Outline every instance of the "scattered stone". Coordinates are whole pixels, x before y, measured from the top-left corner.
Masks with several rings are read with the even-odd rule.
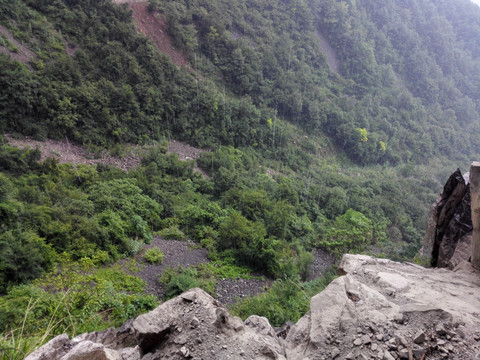
[[[420,331],[415,335],[414,340],[414,341],[416,344],[420,344],[424,342],[426,338],[426,334],[422,331]]]
[[[37,356],[25,360],[140,360],[165,359],[220,359],[292,360],[372,359],[381,360],[420,360],[425,353],[429,359],[441,359],[470,360],[474,358],[480,344],[474,342],[474,332],[480,339],[478,312],[478,307],[472,306],[471,297],[467,292],[474,288],[464,273],[450,273],[446,270],[436,271],[365,256],[345,255],[341,266],[347,275],[337,278],[321,293],[312,298],[309,312],[289,329],[285,339],[279,338],[267,319],[259,316],[252,316],[243,323],[239,318],[231,316],[221,304],[200,289],[193,289],[181,296],[164,303],[150,313],[142,315],[120,330],[109,329],[104,332],[83,334],[70,341],[65,337],[55,345],[51,343],[40,349]],[[409,281],[409,285],[393,298],[385,296],[382,285],[375,282],[375,277],[379,270],[396,272]],[[439,295],[449,296],[448,286],[454,287],[456,292],[465,295],[443,300]],[[361,301],[352,302],[347,293],[357,293]],[[44,355],[49,346],[59,352],[50,356]],[[403,314],[403,325],[394,320],[399,313]],[[353,270],[357,270],[357,276],[352,276]],[[450,282],[449,277],[459,277]],[[442,290],[438,290],[438,284],[442,284]],[[474,273],[476,283],[479,275]],[[384,280],[395,278],[384,276]],[[449,341],[450,332],[454,337]],[[442,326],[446,333],[442,335]]]
[[[403,350],[399,350],[398,353],[400,359],[409,359],[409,353],[407,349],[401,349]]]
[[[141,355],[139,351],[138,347],[134,348],[125,348],[118,351],[120,359],[123,360],[139,360],[141,359]]]
[[[403,324],[404,320],[404,315],[401,313],[394,315],[394,321],[399,324]]]
[[[383,360],[395,360],[395,358],[389,351],[385,351],[384,353]]]
[[[437,335],[442,336],[446,335],[447,333],[443,324],[441,323],[440,323],[435,326],[435,331]]]
[[[193,329],[197,328],[197,327],[200,323],[199,319],[197,317],[193,317],[191,322],[190,323],[190,327]]]
[[[414,345],[412,349],[412,352],[415,359],[420,359],[423,355],[425,352],[425,350],[421,347],[417,345]]]
[[[362,342],[361,338],[356,338],[353,343],[355,346],[359,346],[363,344],[363,340]]]
[[[408,343],[405,338],[405,337],[401,335],[397,335],[396,338],[397,338],[399,343],[405,347],[409,346],[408,345]]]
[[[180,350],[181,354],[185,357],[187,357],[189,355],[189,351],[184,345]]]
[[[371,342],[370,336],[368,335],[363,335],[361,338],[362,343],[365,345],[370,344]]]

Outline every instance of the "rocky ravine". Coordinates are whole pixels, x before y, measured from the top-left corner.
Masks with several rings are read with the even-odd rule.
[[[285,338],[278,337],[266,318],[251,316],[244,322],[230,315],[224,306],[200,289],[193,289],[161,305],[156,309],[125,324],[118,330],[110,329],[103,332],[83,334],[69,341],[68,335],[60,335],[27,357],[26,360],[50,359],[55,360],[121,360],[190,359],[289,359],[293,360],[340,359],[480,359],[480,272],[464,261],[453,271],[442,269],[426,269],[413,264],[402,264],[387,260],[358,255],[345,255],[340,266],[343,275],[332,282],[324,291],[312,298],[310,311],[292,327]]]

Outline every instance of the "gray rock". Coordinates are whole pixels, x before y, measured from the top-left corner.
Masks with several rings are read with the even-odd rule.
[[[404,315],[401,313],[394,315],[394,321],[399,324],[403,324],[404,320]]]
[[[428,350],[440,359],[453,359],[460,353],[463,359],[475,358],[474,337],[480,338],[477,301],[478,295],[474,290],[478,284],[479,274],[468,263],[454,272],[442,269],[425,269],[413,264],[402,264],[363,255],[345,255],[340,266],[347,275],[336,279],[321,293],[311,299],[310,311],[296,323],[292,324],[284,339],[278,337],[266,318],[253,315],[243,323],[239,318],[231,316],[224,306],[200,289],[193,289],[126,324],[118,330],[112,329],[78,336],[69,342],[66,335],[59,337],[29,356],[26,360],[66,360],[99,359],[103,360],[214,359],[236,360],[241,359],[274,360],[298,360],[357,359],[405,359],[413,344],[413,357],[418,360]],[[385,283],[390,283],[398,290],[395,297],[384,296]],[[439,339],[438,347],[427,347],[426,340],[433,344]],[[453,346],[447,340],[447,335],[452,337]],[[446,332],[445,337],[439,338],[443,332],[440,324]],[[353,302],[351,294],[361,299]],[[399,325],[400,313],[403,318],[403,324]],[[419,347],[413,340],[425,345]],[[51,354],[41,357],[37,356],[44,353]],[[424,329],[436,329],[427,333]]]
[[[353,343],[355,346],[359,346],[363,344],[363,342],[361,338],[356,338]]]
[[[420,344],[424,342],[426,338],[426,336],[424,332],[423,331],[419,331],[415,336],[414,338],[414,342],[417,344]]]
[[[466,330],[464,326],[460,325],[459,325],[457,329],[455,331],[458,336],[463,339],[465,338],[465,330]]]
[[[340,350],[338,348],[334,348],[331,352],[331,358],[333,359],[337,358],[340,354]]]
[[[409,359],[409,353],[408,349],[401,349],[403,350],[399,350],[398,353],[400,359]]]
[[[60,360],[120,360],[119,354],[114,350],[106,348],[104,345],[87,340],[79,343],[70,350],[67,354],[60,358]]]
[[[467,178],[463,176],[458,168],[450,177],[445,185],[442,193],[433,205],[430,211],[425,239],[420,254],[421,257],[430,259],[431,265],[439,267],[449,267],[452,269],[457,264],[463,260],[468,260],[470,252],[464,250],[469,247],[466,244],[469,239],[464,237],[471,232],[472,228],[470,201],[471,196],[469,183]],[[455,250],[460,242],[459,252]]]
[[[420,359],[423,355],[425,352],[424,348],[421,347],[417,345],[414,345],[412,349],[412,353],[415,359]]]
[[[69,340],[68,334],[62,334],[49,341],[49,342],[26,357],[25,360],[36,360],[51,359],[55,359],[59,358],[64,355],[67,351],[63,348]]]
[[[125,349],[118,350],[119,356],[121,360],[139,360],[141,359],[141,355],[139,349],[137,348],[123,348]]]
[[[385,351],[384,353],[383,360],[395,360],[395,358],[389,351]]]
[[[361,338],[362,343],[365,345],[370,344],[371,342],[370,336],[368,335],[363,335]]]
[[[443,336],[447,334],[446,330],[443,324],[441,323],[437,324],[436,323],[435,330],[436,334],[440,336]]]

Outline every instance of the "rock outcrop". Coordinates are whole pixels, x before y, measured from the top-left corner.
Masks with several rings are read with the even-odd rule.
[[[458,168],[450,177],[445,185],[442,193],[432,206],[429,215],[426,234],[423,245],[419,253],[422,258],[428,259],[431,266],[438,267],[447,267],[452,269],[461,262],[469,259],[470,255],[472,225],[470,201],[471,197],[469,183],[469,174],[462,175]]]
[[[480,272],[467,263],[462,263],[453,271],[445,269],[426,269],[414,264],[402,264],[387,260],[358,255],[345,255],[340,266],[343,275],[332,282],[324,291],[312,298],[309,312],[289,329],[285,340],[278,337],[266,318],[251,315],[245,322],[233,316],[217,301],[200,289],[193,289],[126,324],[117,330],[111,329],[102,332],[83,334],[70,340],[66,335],[60,335],[27,357],[26,360],[87,360],[224,359],[271,359],[308,360],[331,359],[448,359],[466,360],[480,359]]]
[[[464,263],[454,272],[444,269],[426,269],[414,264],[402,264],[387,260],[358,255],[344,255],[339,269],[345,275],[334,280],[324,291],[312,298],[309,312],[292,327],[286,339],[286,351],[287,359],[303,360],[335,359],[424,359],[471,359],[480,356],[480,321],[478,314],[480,307],[480,273],[472,268],[470,264]]]
[[[26,360],[138,360],[175,359],[285,359],[283,345],[266,318],[251,315],[244,323],[240,318],[231,316],[225,307],[201,289],[193,289],[164,303],[154,310],[127,323],[118,330],[111,329],[101,332],[82,334],[69,341],[67,335],[60,335],[27,357]]]

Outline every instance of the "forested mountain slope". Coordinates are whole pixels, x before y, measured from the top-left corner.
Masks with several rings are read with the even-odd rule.
[[[12,149],[2,135],[0,141],[0,293],[0,332],[23,328],[33,336],[46,327],[54,334],[65,330],[74,333],[120,323],[154,306],[155,298],[144,294],[141,280],[105,266],[138,253],[156,235],[172,239],[191,239],[208,250],[213,268],[173,270],[162,279],[172,295],[195,282],[214,292],[216,278],[255,270],[279,279],[271,292],[285,303],[262,308],[276,315],[278,322],[299,316],[307,305],[296,297],[300,285],[306,295],[318,286],[304,283],[314,248],[337,254],[366,251],[396,259],[412,259],[423,237],[427,210],[454,165],[465,165],[480,153],[478,140],[480,104],[480,8],[466,0],[438,1],[300,0],[296,1],[152,0],[147,3],[149,19],[164,25],[181,64],[155,47],[163,34],[148,33],[152,40],[138,32],[143,19],[127,5],[104,0],[0,0],[0,134],[38,139],[60,139],[83,146],[94,156],[106,149],[113,155],[123,155],[129,143],[139,144],[143,159],[139,166],[126,172],[102,163],[95,166],[60,164],[53,160],[40,161],[40,151]],[[166,140],[176,139],[204,149],[196,163],[208,176],[193,171],[195,164],[167,152]],[[328,46],[335,57],[335,68],[330,68],[324,51]],[[34,297],[41,308],[25,320]],[[63,319],[52,329],[48,327],[52,312]],[[68,314],[54,310],[64,300]]]
[[[166,135],[185,139],[197,145],[219,144],[263,148],[282,145],[284,134],[277,132],[278,141],[274,145],[268,119],[282,118],[303,127],[313,134],[327,134],[355,160],[363,164],[408,161],[424,161],[430,156],[470,157],[479,153],[478,145],[473,135],[477,130],[479,86],[479,7],[466,0],[445,2],[423,1],[385,1],[380,4],[372,1],[280,1],[276,2],[248,1],[210,3],[206,1],[151,1],[151,8],[164,14],[177,47],[189,55],[191,71],[179,70],[152,48],[152,44],[136,34],[127,6],[114,5],[107,1],[15,1],[2,1],[1,23],[18,40],[36,53],[30,69],[11,63],[7,56],[2,57],[2,130],[44,137],[68,137],[76,141],[103,145],[126,141],[143,142]],[[319,33],[325,37],[336,51],[341,63],[339,77],[330,71],[320,47]],[[4,47],[16,47],[3,35]]]

